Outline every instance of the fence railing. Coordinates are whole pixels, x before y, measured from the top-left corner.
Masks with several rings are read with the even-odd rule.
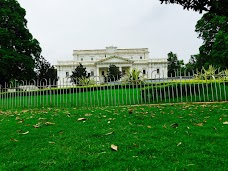
[[[210,75],[204,79],[197,78],[189,74],[182,76],[180,75],[166,78],[162,77],[158,77],[153,79],[145,79],[141,78],[120,80],[110,81],[107,78],[106,82],[101,82],[104,78],[91,77],[79,82],[69,84],[69,80],[66,85],[66,80],[47,80],[13,81],[0,86],[0,109],[48,107],[85,107],[108,106],[112,106],[144,104],[169,103],[188,102],[199,102],[222,101],[227,101],[228,95],[228,81],[225,75]]]

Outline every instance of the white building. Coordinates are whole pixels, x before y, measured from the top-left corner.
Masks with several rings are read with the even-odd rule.
[[[121,49],[117,49],[117,47],[110,46],[105,49],[89,50],[73,50],[73,60],[69,61],[58,61],[56,66],[57,68],[57,72],[59,79],[59,84],[68,85],[72,84],[70,81],[70,76],[77,66],[81,63],[85,67],[87,72],[92,76],[97,78],[97,80],[101,81],[103,76],[107,75],[107,72],[110,65],[116,65],[123,74],[127,72],[132,70],[137,69],[141,71],[145,78],[151,79],[156,78],[167,78],[167,58],[151,59],[149,57],[149,53],[148,48]]]

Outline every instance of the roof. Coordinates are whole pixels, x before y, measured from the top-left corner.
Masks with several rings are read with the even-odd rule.
[[[115,59],[114,58],[122,60],[123,62],[132,63],[134,62],[130,60],[119,56],[111,56],[100,60],[94,63],[102,63],[111,59]]]

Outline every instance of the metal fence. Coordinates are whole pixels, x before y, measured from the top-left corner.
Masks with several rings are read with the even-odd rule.
[[[134,79],[118,79],[115,81],[106,80],[104,83],[104,77],[91,77],[77,83],[70,82],[65,80],[47,80],[13,81],[0,86],[0,109],[49,107],[86,107],[109,106],[117,106],[128,105],[145,104],[168,103],[193,102],[227,101],[228,91],[228,81],[226,76],[216,75],[218,76],[213,75],[200,79],[190,75],[194,74],[183,75],[185,76],[175,75],[168,78],[159,77],[152,79],[145,79],[142,77]]]

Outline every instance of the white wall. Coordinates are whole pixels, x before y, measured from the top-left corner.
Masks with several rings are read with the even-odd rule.
[[[131,69],[136,68],[139,70],[143,71],[145,68],[146,72],[147,78],[165,78],[167,77],[167,61],[168,60],[159,58],[160,59],[149,59],[149,53],[147,48],[141,49],[116,49],[116,47],[107,47],[106,49],[102,50],[92,50],[78,51],[74,51],[73,57],[74,61],[64,61],[62,62],[66,64],[65,65],[60,62],[58,66],[57,67],[57,72],[58,76],[61,80],[63,79],[67,80],[66,73],[68,71],[70,76],[71,75],[73,70],[77,67],[80,62],[86,69],[88,73],[94,72],[94,76],[98,76],[97,70],[96,66],[90,66],[94,64],[94,62],[102,60],[112,56],[117,56],[128,59],[132,60],[134,62]],[[110,63],[120,62],[120,60],[122,59],[112,58],[107,61]],[[103,69],[106,75],[107,73],[107,68],[109,65],[107,62],[107,65],[102,65],[99,67],[107,67]],[[101,76],[102,68],[101,70],[100,68],[99,75],[100,76]],[[157,69],[159,69],[159,74],[157,73]],[[81,61],[81,58],[83,58],[83,61]],[[124,65],[121,67],[125,67]],[[142,59],[139,58],[142,57]],[[93,58],[93,60],[90,59]]]

